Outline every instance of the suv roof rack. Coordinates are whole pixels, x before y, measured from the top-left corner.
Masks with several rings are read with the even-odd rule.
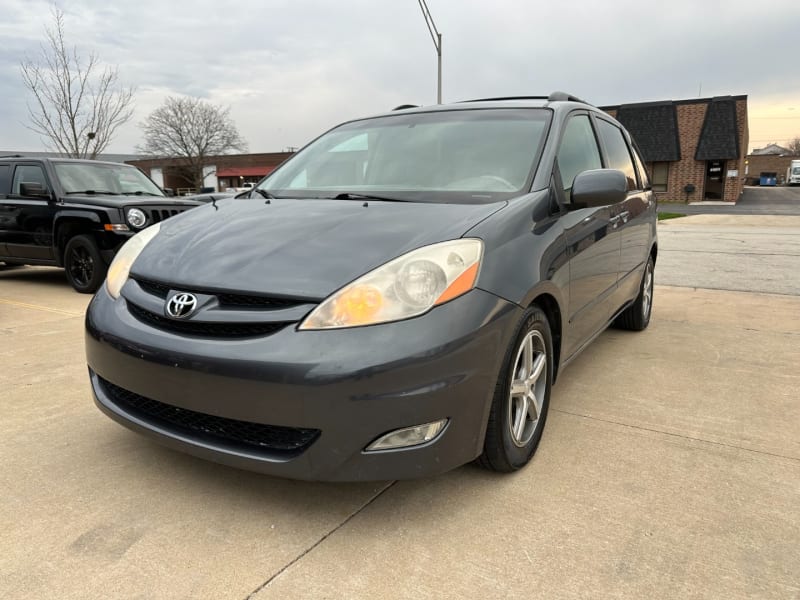
[[[500,97],[480,98],[462,101],[458,103],[479,102],[504,101],[511,100],[546,100],[549,98],[546,96],[508,96],[504,97]]]
[[[10,155],[4,155],[0,156],[0,158],[25,158],[25,156],[20,154],[12,154]]]
[[[559,91],[554,91],[547,97],[548,101],[566,101],[577,102],[585,104],[589,104],[589,103],[577,97],[567,93]]]
[[[547,96],[536,95],[520,96],[493,97],[489,98],[482,98],[464,101],[462,102],[484,102],[497,101],[520,100],[547,100],[548,102],[563,101],[569,101],[583,103],[591,106],[589,103],[577,97],[567,93],[558,91],[555,91]]]
[[[419,105],[407,104],[402,104],[392,109],[393,111],[402,110],[406,109],[419,108]]]

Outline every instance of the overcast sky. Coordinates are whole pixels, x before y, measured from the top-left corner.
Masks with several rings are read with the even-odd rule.
[[[317,134],[345,119],[381,112],[403,103],[432,104],[436,99],[436,57],[417,0],[274,0],[227,2],[219,0],[73,0],[57,3],[65,11],[67,36],[83,53],[97,52],[105,63],[118,64],[122,81],[137,87],[135,116],[119,133],[107,150],[126,154],[141,142],[140,122],[169,95],[199,96],[231,108],[231,114],[253,153],[279,151],[288,146],[301,146]],[[800,25],[799,0],[764,0],[760,2],[704,0],[657,2],[637,1],[427,0],[444,40],[443,85],[445,102],[488,96],[544,94],[557,89],[567,91],[597,105],[740,94],[749,94],[751,148],[800,136],[800,55],[796,54]],[[19,61],[36,53],[50,19],[49,2],[35,0],[0,0],[0,150],[44,150],[43,141],[26,127],[26,95],[19,72]]]

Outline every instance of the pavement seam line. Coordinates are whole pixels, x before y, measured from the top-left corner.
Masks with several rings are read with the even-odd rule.
[[[725,447],[758,454],[789,460],[800,463],[800,458],[749,448],[742,447],[737,445],[714,441],[646,427],[616,421],[568,411],[552,408],[553,411],[572,416],[616,425],[684,439],[709,444]]]
[[[269,586],[272,582],[316,548],[332,535],[347,524],[382,495],[398,481],[392,481],[372,496],[352,513],[346,517],[343,521],[326,533],[318,540],[285,565],[268,579],[249,594],[246,596],[245,600],[250,600],[254,599],[256,595]]]
[[[83,313],[70,311],[38,305],[25,303],[6,299],[0,297],[0,304],[6,304],[12,306],[37,310],[70,316],[78,317],[83,316]]]
[[[746,252],[716,251],[692,250],[676,250],[664,249],[659,251],[662,253],[686,253],[709,254],[734,255],[739,256],[767,256],[771,257],[778,256],[782,256],[795,257],[800,256],[800,254],[788,253]]]
[[[800,300],[800,296],[796,294],[771,291],[758,291],[724,288],[715,288],[668,284],[655,283],[655,285],[659,287],[680,289],[698,291],[710,291],[715,292],[720,291],[741,293],[755,295],[777,296],[795,298]]]

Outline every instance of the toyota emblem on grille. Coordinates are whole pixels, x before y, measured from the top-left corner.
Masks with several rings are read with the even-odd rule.
[[[169,299],[166,306],[166,312],[168,316],[175,318],[183,318],[188,316],[194,311],[197,306],[197,298],[193,294],[187,293],[177,293],[172,296]]]

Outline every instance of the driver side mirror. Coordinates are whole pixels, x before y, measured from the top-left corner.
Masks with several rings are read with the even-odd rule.
[[[175,196],[175,192],[174,189],[170,188],[164,188],[162,189],[166,196],[170,197],[174,197]]]
[[[24,196],[35,197],[50,198],[50,194],[46,187],[41,182],[20,182],[20,195]]]
[[[576,210],[581,208],[607,206],[621,202],[626,199],[628,190],[628,182],[626,177],[621,171],[613,169],[597,169],[585,171],[577,175],[573,184],[570,203],[567,207],[571,210]]]

